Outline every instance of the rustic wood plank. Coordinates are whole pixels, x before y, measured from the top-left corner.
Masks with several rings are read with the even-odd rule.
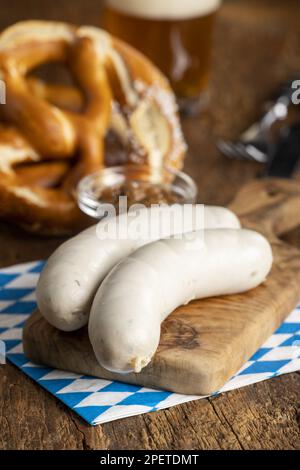
[[[243,449],[300,449],[299,422],[300,415],[299,396],[300,377],[299,373],[284,376],[237,390],[227,395],[223,395],[215,399],[210,400],[220,420],[229,423],[233,432],[238,438]]]
[[[21,375],[17,369],[11,365],[1,366],[0,394],[1,398],[0,405],[0,421],[1,425],[0,448],[9,450],[18,449],[38,449],[42,447],[46,449],[83,448],[81,433],[77,431],[77,427],[72,420],[67,418],[67,414],[60,404],[52,400],[52,402],[46,394],[41,393],[40,387],[30,380]]]
[[[182,405],[168,410],[109,423],[95,428],[89,427],[51,396],[45,392],[11,365],[0,366],[0,396],[6,399],[0,401],[0,449],[36,448],[59,449],[87,448],[98,449],[150,448],[175,449],[188,447],[196,449],[263,448],[272,449],[299,448],[300,425],[299,396],[299,373],[291,374],[225,394],[210,403],[206,400]],[[225,4],[219,18],[216,34],[211,92],[211,105],[209,111],[198,120],[187,120],[184,124],[184,130],[190,147],[186,169],[197,181],[199,188],[199,199],[204,203],[227,204],[241,186],[261,172],[260,165],[229,161],[218,153],[214,142],[217,136],[235,137],[259,115],[262,103],[281,82],[299,69],[300,32],[299,21],[300,6],[298,0],[232,0]],[[97,24],[102,0],[61,0],[58,9],[57,3],[50,0],[9,0],[9,6],[1,10],[0,29],[22,19],[35,18],[56,19],[89,24]],[[1,266],[48,256],[61,241],[56,240],[33,238],[0,223],[0,260]],[[287,237],[300,247],[300,230]],[[255,416],[246,411],[254,408]],[[213,404],[217,413],[211,410]]]

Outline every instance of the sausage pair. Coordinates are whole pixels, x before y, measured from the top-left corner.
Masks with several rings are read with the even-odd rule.
[[[142,227],[150,219],[151,225],[169,216],[171,211],[175,211],[175,219],[180,222],[172,225],[162,224],[162,233],[149,231],[149,238],[130,237],[121,239],[99,237],[103,222],[83,232],[61,246],[49,259],[38,283],[37,298],[40,311],[52,325],[65,331],[74,331],[89,322],[89,335],[96,357],[102,366],[115,372],[138,372],[149,363],[155,352],[159,342],[161,322],[177,307],[194,299],[243,292],[255,287],[264,281],[272,265],[272,253],[270,245],[263,236],[253,231],[242,229],[236,216],[227,209],[218,207],[204,207],[204,219],[200,217],[183,218],[184,206],[156,207],[149,219],[149,209],[142,209],[139,214]],[[106,222],[107,228],[118,221],[121,228],[127,221],[126,214]]]

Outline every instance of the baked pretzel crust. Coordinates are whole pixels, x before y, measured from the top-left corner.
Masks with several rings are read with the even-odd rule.
[[[155,178],[162,166],[181,167],[185,151],[185,146],[180,127],[174,96],[166,79],[152,63],[131,47],[100,29],[92,27],[78,27],[62,23],[38,21],[24,21],[9,28],[0,35],[0,79],[4,80],[6,87],[6,104],[0,106],[0,217],[14,222],[33,232],[58,235],[76,232],[86,226],[90,221],[81,213],[76,202],[75,192],[79,179],[105,166],[105,139],[109,132],[113,132],[124,146],[131,149],[128,161],[150,164]],[[49,84],[32,76],[31,72],[38,67],[49,62],[63,63],[68,69],[74,80],[74,86]]]

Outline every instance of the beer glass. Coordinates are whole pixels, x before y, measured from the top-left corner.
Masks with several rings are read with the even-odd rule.
[[[179,103],[184,111],[197,112],[206,101],[210,67],[213,26],[216,13],[222,0],[106,0],[106,6],[104,14],[104,27],[111,33],[129,43],[149,57],[165,74],[169,79],[173,88],[179,99]]]

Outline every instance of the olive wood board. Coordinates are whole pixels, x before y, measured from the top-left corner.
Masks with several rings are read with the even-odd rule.
[[[300,225],[300,186],[295,181],[279,179],[265,179],[254,181],[243,187],[229,207],[240,217],[243,226],[254,229],[264,234],[271,242],[274,258],[274,262],[270,275],[262,285],[244,294],[225,296],[194,301],[177,309],[163,322],[160,345],[151,363],[138,374],[121,375],[106,371],[97,362],[90,343],[86,328],[70,333],[61,332],[47,323],[38,311],[34,312],[25,325],[23,337],[24,341],[24,350],[29,359],[37,363],[68,371],[155,388],[164,389],[179,393],[198,395],[208,395],[220,389],[244,364],[279,326],[300,300],[300,250],[282,241],[278,237]]]

